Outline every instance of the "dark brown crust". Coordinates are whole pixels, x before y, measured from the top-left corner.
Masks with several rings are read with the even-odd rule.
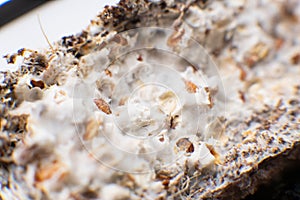
[[[237,200],[242,199],[249,195],[254,194],[260,186],[268,184],[274,180],[278,177],[280,177],[280,175],[283,170],[292,166],[300,161],[300,142],[296,142],[291,148],[287,149],[274,157],[270,157],[264,160],[260,163],[254,168],[250,171],[241,175],[240,177],[230,183],[226,188],[218,190],[206,195],[203,199],[230,199]]]

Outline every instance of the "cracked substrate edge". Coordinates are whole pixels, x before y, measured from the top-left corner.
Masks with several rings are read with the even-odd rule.
[[[242,199],[250,195],[254,194],[258,190],[260,186],[266,185],[270,185],[270,181],[274,180],[277,177],[281,175],[282,171],[300,161],[300,142],[296,142],[288,149],[273,157],[269,157],[258,163],[256,167],[253,168],[246,173],[241,174],[239,178],[228,184],[226,188],[217,189],[209,193],[199,197],[199,198],[208,199]]]

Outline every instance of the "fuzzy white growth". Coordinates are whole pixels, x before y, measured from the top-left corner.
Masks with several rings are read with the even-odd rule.
[[[39,75],[30,73],[20,77],[14,87],[14,94],[17,100],[23,103],[17,108],[9,113],[13,115],[28,114],[27,133],[13,153],[13,159],[17,166],[12,171],[10,189],[4,188],[0,193],[4,199],[27,199],[22,197],[58,199],[82,198],[87,194],[97,196],[97,199],[133,199],[178,198],[194,191],[208,195],[218,187],[225,188],[231,177],[237,178],[240,173],[250,171],[254,164],[270,155],[274,155],[265,138],[273,133],[278,134],[282,124],[288,125],[291,120],[286,116],[272,119],[277,123],[269,126],[269,132],[261,132],[257,138],[254,134],[260,124],[254,121],[247,126],[241,122],[248,120],[254,112],[263,109],[265,105],[274,105],[283,98],[292,97],[298,98],[299,90],[294,86],[299,85],[299,68],[289,64],[289,58],[299,51],[296,47],[292,48],[290,43],[283,45],[280,53],[276,54],[274,38],[267,31],[272,29],[272,24],[278,13],[281,3],[267,0],[261,2],[263,6],[251,1],[239,0],[235,1],[213,1],[208,4],[206,9],[195,3],[188,6],[184,17],[177,19],[175,25],[180,26],[180,32],[166,29],[144,28],[117,34],[113,29],[105,36],[93,35],[102,31],[101,23],[88,28],[90,42],[81,47],[77,50],[89,52],[78,59],[65,47],[60,44],[55,46],[57,54],[49,56],[49,66]],[[276,30],[278,37],[298,44],[300,40],[293,31],[286,31],[287,24],[281,21]],[[226,164],[214,167],[217,178],[203,180],[199,176],[214,170],[202,170],[213,166],[221,160],[216,152],[226,156]],[[282,150],[299,135],[299,131],[291,130],[292,136],[280,136],[285,145],[273,138],[272,145]],[[172,13],[169,19],[160,14],[152,25],[173,23],[174,17]],[[45,89],[30,85],[32,79],[45,81]],[[233,160],[229,160],[243,151],[252,155]],[[205,51],[213,53],[215,61],[219,66],[219,72]],[[224,123],[229,124],[229,133],[224,134]],[[227,100],[228,110],[224,113],[224,105]],[[196,40],[204,45],[206,49],[200,48]],[[24,62],[19,56],[16,63]],[[171,9],[168,13],[181,12]],[[167,5],[172,5],[174,1],[168,1]],[[240,133],[247,128],[248,132]],[[274,60],[268,59],[275,55]],[[222,82],[226,91],[223,91]]]

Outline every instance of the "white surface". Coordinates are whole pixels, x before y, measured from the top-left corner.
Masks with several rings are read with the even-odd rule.
[[[3,5],[11,0],[0,0],[0,5],[2,5],[3,3]]]
[[[51,1],[18,18],[10,23],[0,28],[0,69],[6,66],[6,61],[1,57],[4,55],[15,52],[21,48],[40,49],[48,46],[47,42],[43,35],[38,22],[38,16],[40,17],[43,28],[50,42],[58,41],[63,36],[74,34],[79,32],[89,24],[91,19],[95,18],[105,5],[111,5],[115,4],[119,1],[117,0],[57,0],[55,1]]]

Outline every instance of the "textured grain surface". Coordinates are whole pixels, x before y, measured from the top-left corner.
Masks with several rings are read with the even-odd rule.
[[[88,28],[78,35],[65,37],[54,44],[53,49],[37,52],[26,49],[19,50],[16,54],[7,56],[8,62],[13,64],[17,58],[22,60],[17,71],[2,73],[1,94],[0,136],[1,146],[1,195],[3,199],[126,199],[240,199],[254,193],[260,185],[268,182],[281,171],[300,159],[299,147],[300,133],[300,68],[299,61],[300,3],[296,1],[221,1],[165,1],[157,2],[123,0],[117,7],[106,7],[91,23]],[[215,92],[213,87],[203,87],[206,97],[205,107],[212,110],[226,102],[226,110],[221,110],[216,119],[209,124],[207,133],[204,129],[194,137],[184,137],[173,144],[186,153],[179,161],[166,166],[161,162],[146,174],[140,174],[119,172],[98,163],[82,146],[76,134],[86,139],[93,150],[93,140],[100,144],[103,132],[112,131],[105,115],[115,111],[109,110],[110,90],[102,87],[101,82],[115,76],[113,68],[102,68],[103,63],[112,61],[118,50],[129,44],[134,35],[125,34],[125,38],[115,34],[129,29],[150,26],[168,27],[173,31],[166,41],[167,46],[180,51],[182,37],[193,38],[204,46],[218,67],[226,95],[219,95],[221,88]],[[77,107],[76,126],[74,124],[73,89],[89,92],[87,88],[79,89],[78,80],[93,83],[104,97],[100,111],[90,111],[88,106]],[[101,160],[114,166],[119,160],[111,154],[101,154]],[[132,163],[124,158],[123,164],[131,164],[138,167],[157,160],[142,159]],[[197,83],[184,81],[188,93],[194,94],[198,92]],[[172,115],[169,121],[170,133],[187,130],[178,128]],[[156,52],[142,52],[144,56],[137,56],[137,62],[144,62]],[[210,145],[205,135],[217,136],[217,142]],[[173,137],[164,138],[159,135],[159,139],[162,143],[171,141]],[[211,156],[201,159],[201,152],[207,152]],[[104,128],[102,133],[97,131],[99,126]],[[125,103],[124,98],[119,104]]]

